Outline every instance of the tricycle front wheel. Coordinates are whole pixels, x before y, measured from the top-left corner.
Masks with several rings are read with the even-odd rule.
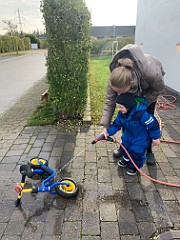
[[[60,183],[63,183],[61,184],[57,186],[56,185],[55,191],[61,196],[65,198],[71,198],[76,197],[76,196],[78,193],[78,188],[77,184],[71,179],[69,178],[65,178],[61,180]]]

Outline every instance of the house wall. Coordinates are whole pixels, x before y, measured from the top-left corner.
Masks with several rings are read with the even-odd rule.
[[[170,88],[180,93],[180,50],[178,50],[176,45],[180,40],[180,0],[138,0],[137,15],[136,29],[135,36],[135,43],[142,46],[143,52],[153,55],[161,61],[166,72],[165,77],[165,84]]]

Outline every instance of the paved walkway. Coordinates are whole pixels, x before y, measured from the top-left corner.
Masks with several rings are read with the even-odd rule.
[[[0,239],[7,240],[33,239],[38,240],[80,240],[149,240],[153,236],[159,236],[159,240],[180,239],[180,189],[156,184],[140,175],[131,177],[127,175],[124,169],[118,169],[116,160],[112,159],[112,153],[116,145],[104,142],[100,142],[95,145],[91,145],[91,140],[101,132],[101,127],[90,125],[85,125],[73,131],[68,132],[58,126],[45,126],[29,127],[25,126],[26,120],[36,107],[42,93],[48,87],[42,80],[34,87],[13,107],[5,114],[0,122],[0,193]],[[49,165],[57,170],[61,166],[76,156],[64,169],[58,179],[64,176],[73,178],[79,185],[80,190],[76,199],[67,200],[47,193],[40,193],[36,195],[27,193],[23,195],[21,208],[15,208],[14,203],[17,197],[14,188],[21,178],[18,168],[33,156],[40,156],[49,160]],[[154,149],[158,164],[150,167],[144,166],[142,171],[160,180],[180,184],[180,146],[175,144],[162,143],[160,147]],[[158,110],[164,123],[163,138],[180,141],[180,106],[174,110]],[[39,182],[28,178],[28,181],[36,184]]]

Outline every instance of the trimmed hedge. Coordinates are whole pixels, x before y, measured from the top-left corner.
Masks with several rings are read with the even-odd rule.
[[[42,10],[45,21],[47,36],[48,55],[47,58],[47,77],[49,85],[49,89],[50,97],[57,109],[59,114],[68,118],[75,118],[83,113],[85,106],[87,94],[87,82],[88,62],[90,54],[90,30],[91,26],[90,21],[90,14],[83,0],[44,0],[43,3]]]
[[[11,52],[25,50],[29,50],[30,48],[30,39],[25,37],[21,38],[17,37],[18,36],[14,36],[2,35],[4,36],[0,36],[0,53]]]

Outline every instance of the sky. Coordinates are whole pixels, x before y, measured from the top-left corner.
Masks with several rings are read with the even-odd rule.
[[[85,0],[86,5],[91,13],[91,22],[93,26],[110,26],[114,25],[119,26],[131,26],[136,25],[136,21],[137,1],[139,0]],[[8,31],[5,29],[7,25],[3,23],[3,20],[10,20],[13,24],[17,24],[25,32],[31,33],[34,31],[38,30],[43,33],[45,28],[43,23],[42,14],[40,10],[40,0],[0,0],[0,34],[4,34]]]

